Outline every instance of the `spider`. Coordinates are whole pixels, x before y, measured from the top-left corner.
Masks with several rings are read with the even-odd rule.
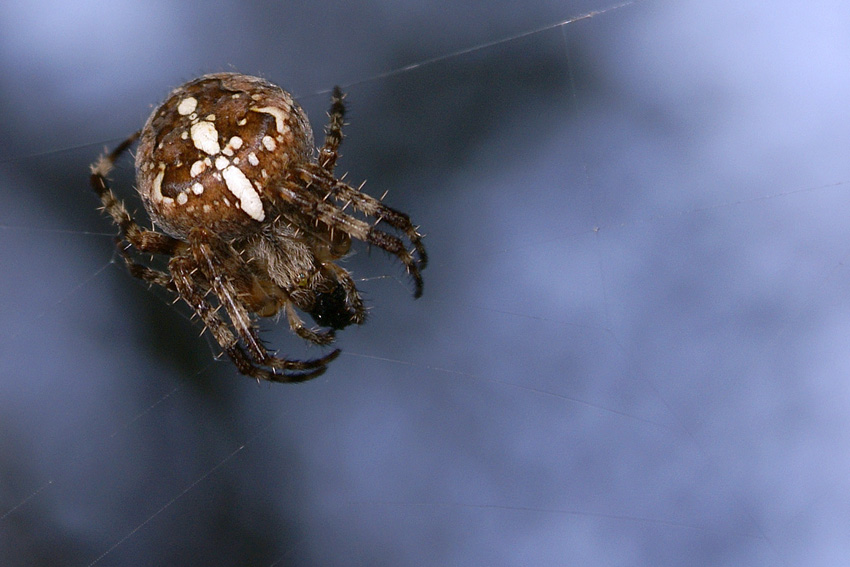
[[[194,311],[242,375],[275,382],[299,382],[319,376],[339,354],[339,348],[317,359],[292,360],[271,354],[260,340],[255,318],[285,314],[292,332],[312,343],[325,346],[334,340],[335,331],[365,321],[366,310],[350,273],[335,262],[347,254],[353,238],[385,250],[403,262],[415,285],[414,298],[422,294],[421,272],[428,260],[420,235],[408,216],[336,178],[334,170],[343,136],[344,96],[338,86],[333,91],[325,140],[317,155],[308,118],[289,93],[264,79],[235,73],[205,75],[173,90],[165,102],[152,112],[145,126],[91,166],[91,185],[102,201],[102,207],[119,228],[118,249],[132,276],[162,287],[182,298]],[[151,230],[142,229],[111,190],[107,178],[117,159],[139,139],[135,160],[137,190],[155,227]],[[133,255],[140,253],[167,258],[167,272],[141,263]],[[297,312],[308,313],[319,327],[309,329]],[[349,206],[373,222],[345,212]]]

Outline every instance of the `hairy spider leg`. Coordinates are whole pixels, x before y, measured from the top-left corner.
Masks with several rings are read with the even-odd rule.
[[[143,229],[134,221],[121,200],[117,198],[109,186],[107,176],[113,168],[116,160],[138,139],[141,132],[137,131],[116,147],[112,152],[102,155],[91,168],[90,183],[96,193],[100,197],[104,211],[111,216],[113,220],[119,228],[121,237],[138,250],[147,253],[173,255],[182,242],[165,234]]]
[[[330,174],[333,174],[336,162],[339,156],[338,149],[344,138],[342,130],[344,123],[344,117],[346,109],[344,102],[344,95],[339,87],[335,86],[332,93],[332,103],[328,114],[329,122],[325,129],[326,136],[324,144],[320,151],[318,164]]]
[[[332,93],[332,103],[328,113],[329,122],[326,128],[326,138],[320,153],[318,164],[323,171],[310,167],[299,170],[314,178],[314,182],[320,187],[331,187],[329,195],[341,202],[350,202],[358,210],[369,216],[375,217],[402,232],[409,238],[414,247],[419,258],[419,270],[424,269],[427,265],[428,258],[417,229],[410,221],[409,216],[385,205],[379,200],[366,194],[335,178],[333,174],[340,146],[344,138],[342,131],[346,109],[344,101],[345,96],[340,87],[335,86]]]
[[[131,275],[148,283],[154,285],[159,285],[173,292],[177,291],[173,281],[170,275],[162,271],[153,269],[137,262],[129,253],[129,246],[125,241],[120,238],[116,237],[115,240],[116,249],[124,261],[127,268]]]
[[[299,382],[309,380],[323,374],[327,368],[327,364],[339,355],[340,351],[336,350],[321,358],[307,361],[292,361],[274,357],[266,353],[265,360],[257,361],[264,365],[272,367],[272,371],[257,365],[248,356],[236,337],[199,290],[195,280],[197,264],[193,258],[178,256],[169,261],[169,268],[173,275],[176,288],[185,301],[193,308],[217,342],[236,366],[239,372],[256,379],[277,382]],[[259,342],[254,334],[249,333],[253,342]],[[304,372],[290,372],[293,370],[304,370]],[[284,371],[280,373],[275,372],[279,369]],[[264,348],[260,347],[264,353]]]
[[[317,212],[319,220],[323,221],[332,229],[339,227],[352,236],[362,241],[373,244],[395,256],[403,263],[414,280],[415,286],[414,297],[419,298],[422,293],[422,279],[420,271],[427,265],[427,254],[421,241],[421,237],[407,215],[384,205],[377,200],[328,175],[325,171],[314,164],[295,167],[300,179],[318,187],[329,186],[331,191],[327,194],[339,201],[348,201],[358,210],[369,216],[377,216],[379,222],[383,221],[404,233],[411,242],[417,255],[416,260],[399,238],[378,229],[365,222],[345,213],[335,205],[316,195],[312,192],[299,192],[283,187],[284,198],[301,206]]]
[[[230,274],[246,274],[246,280],[251,277],[249,270],[240,256],[219,238],[202,228],[192,230],[189,236],[191,250],[195,264],[206,279],[227,313],[235,330],[246,346],[251,357],[261,365],[284,369],[300,369],[311,368],[318,364],[326,364],[338,356],[338,349],[321,358],[303,362],[276,357],[270,354],[260,339],[249,312],[243,302],[239,300],[238,284]],[[220,267],[222,257],[232,263],[227,270]]]

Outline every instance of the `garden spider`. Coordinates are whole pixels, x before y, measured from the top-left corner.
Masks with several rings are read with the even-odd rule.
[[[400,259],[414,280],[416,298],[422,293],[421,272],[428,260],[419,232],[406,216],[334,177],[345,111],[341,89],[334,88],[325,141],[316,158],[312,132],[305,114],[288,92],[262,79],[235,73],[205,75],[179,87],[151,114],[144,127],[91,166],[91,184],[120,231],[118,249],[132,275],[178,294],[194,311],[241,373],[259,379],[280,382],[299,382],[321,375],[340,350],[312,360],[291,360],[270,354],[259,338],[254,316],[269,317],[283,312],[295,334],[317,345],[332,343],[335,330],[365,322],[366,310],[350,273],[335,263],[349,251],[352,237],[378,247]],[[111,190],[106,178],[115,160],[139,139],[135,161],[137,188],[151,221],[164,232],[141,229]],[[131,251],[167,257],[167,272],[137,262]],[[309,314],[322,329],[307,328],[295,308]],[[371,224],[344,211],[348,207],[374,220]],[[377,229],[379,225],[396,231],[398,235]]]

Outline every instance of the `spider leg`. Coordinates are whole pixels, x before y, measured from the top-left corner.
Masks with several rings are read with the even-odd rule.
[[[130,254],[126,242],[120,238],[116,237],[115,242],[117,251],[124,261],[131,275],[144,281],[150,284],[155,284],[163,287],[173,292],[177,291],[170,275],[164,272],[150,268],[135,261]]]
[[[335,86],[332,93],[332,103],[328,114],[329,118],[329,122],[325,129],[326,136],[324,144],[320,151],[318,162],[322,168],[330,174],[334,174],[333,173],[338,155],[338,149],[343,139],[342,129],[344,122],[345,106],[343,101],[344,95],[339,87]]]
[[[115,162],[136,140],[141,132],[136,132],[119,145],[111,152],[100,157],[91,167],[90,184],[100,198],[105,212],[110,215],[119,228],[121,236],[140,251],[155,254],[164,254],[173,255],[181,242],[165,234],[142,229],[133,219],[121,200],[117,198],[110,188],[107,180],[107,176],[113,168]]]
[[[405,234],[413,245],[419,258],[419,266],[420,270],[427,266],[428,258],[424,246],[421,241],[422,236],[417,232],[417,228],[412,224],[408,215],[386,205],[377,199],[354,188],[340,181],[335,180],[332,191],[332,196],[342,202],[350,202],[354,208],[371,217],[377,217],[379,222],[382,221]]]
[[[332,229],[339,228],[353,237],[378,247],[396,256],[406,267],[414,281],[415,286],[414,297],[421,297],[423,281],[420,273],[421,259],[417,262],[399,238],[377,229],[365,222],[341,211],[337,206],[322,199],[310,192],[301,190],[298,186],[293,186],[284,182],[280,187],[280,191],[283,198],[296,206],[296,210],[303,213],[289,218],[305,230],[311,231],[314,221],[304,222],[304,212],[308,219],[318,218]]]
[[[284,307],[289,325],[292,331],[302,338],[315,344],[322,345],[327,345],[333,342],[335,338],[335,333],[333,329],[330,329],[318,332],[308,328],[303,321],[298,315],[291,302],[287,301]]]
[[[350,203],[354,209],[359,211],[370,217],[377,217],[378,222],[385,222],[394,228],[405,234],[413,245],[419,260],[419,270],[423,269],[427,266],[428,258],[427,253],[421,241],[422,236],[417,232],[417,227],[412,224],[408,215],[386,205],[379,200],[331,176],[313,164],[307,164],[297,169],[300,173],[315,185],[321,187],[330,187],[329,196],[343,203]]]
[[[263,344],[247,308],[238,298],[237,286],[228,274],[235,270],[227,270],[227,274],[217,268],[217,258],[229,258],[235,261],[241,262],[237,255],[222,241],[204,229],[195,229],[190,233],[191,249],[195,263],[210,283],[211,288],[218,298],[227,313],[236,332],[245,345],[250,356],[260,365],[283,370],[303,370],[321,367],[323,372],[325,366],[339,355],[339,349],[333,351],[323,357],[306,361],[291,360],[271,355]]]
[[[258,379],[276,382],[301,382],[317,377],[325,372],[327,363],[338,355],[338,350],[320,359],[306,361],[288,361],[276,358],[277,365],[267,364],[275,369],[285,369],[282,373],[268,370],[254,364],[239,343],[237,338],[201,293],[194,279],[196,264],[193,259],[178,255],[170,261],[169,266],[177,290],[181,296],[195,311],[212,334],[215,339],[236,366],[240,373]],[[302,372],[287,372],[287,370],[302,370]]]

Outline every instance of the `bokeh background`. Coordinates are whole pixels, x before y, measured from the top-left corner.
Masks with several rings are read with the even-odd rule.
[[[850,9],[846,2],[635,1],[622,7],[605,1],[463,2],[118,2],[5,2],[0,9],[0,554],[1,565],[846,565],[850,560],[850,295],[848,197],[850,186]],[[430,255],[423,298],[415,301],[399,263],[361,244],[347,261],[372,307],[369,323],[338,336],[343,354],[320,379],[300,385],[264,385],[239,377],[178,304],[130,277],[113,254],[113,229],[87,184],[88,164],[137,128],[171,88],[203,73],[229,70],[261,75],[295,93],[320,132],[334,83],[348,91],[349,123],[339,170],[421,223]],[[316,355],[280,325],[268,320],[264,338],[290,356]],[[113,176],[122,195],[139,214],[129,158]],[[557,26],[596,9],[605,13]]]

